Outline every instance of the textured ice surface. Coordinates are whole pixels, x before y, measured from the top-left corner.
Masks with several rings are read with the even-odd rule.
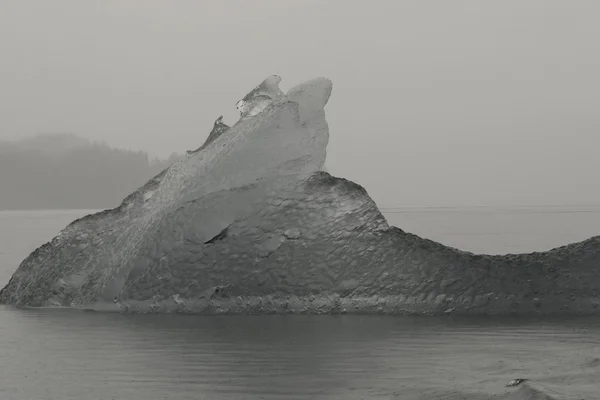
[[[600,313],[600,237],[543,253],[500,256],[477,255],[453,249],[389,226],[362,186],[322,172],[329,135],[324,109],[333,88],[329,79],[313,79],[284,93],[279,90],[280,77],[272,75],[237,103],[242,118],[230,128],[219,117],[205,143],[126,198],[118,208],[78,219],[24,260],[0,295],[0,302],[24,306],[49,306],[137,312],[232,313],[341,313],[345,312],[451,314],[481,313],[496,314]]]
[[[275,100],[282,98],[284,95],[278,86],[282,79],[279,75],[274,75],[267,78],[259,85],[251,91],[242,99],[236,104],[237,109],[239,110],[242,118],[251,117],[261,112],[270,104]]]

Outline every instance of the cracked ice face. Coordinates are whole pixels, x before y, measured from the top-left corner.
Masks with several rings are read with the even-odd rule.
[[[277,76],[271,76],[261,83],[240,101],[249,112],[224,133],[206,146],[203,150],[175,163],[168,171],[159,190],[153,198],[159,207],[178,202],[180,198],[190,199],[218,191],[249,184],[259,179],[285,175],[311,173],[322,169],[326,155],[326,148],[329,136],[324,108],[330,96],[332,89],[331,81],[324,78],[317,78],[294,87],[285,94],[277,86],[281,79]]]

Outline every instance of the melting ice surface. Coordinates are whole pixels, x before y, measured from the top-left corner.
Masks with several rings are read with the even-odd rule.
[[[355,183],[322,172],[329,134],[324,111],[333,87],[328,79],[318,78],[296,86],[284,94],[279,88],[280,76],[270,76],[236,104],[242,117],[231,128],[218,118],[206,142],[126,198],[119,207],[78,219],[24,260],[0,295],[2,303],[31,307],[69,307],[128,312],[171,312],[209,314],[242,313],[530,314],[594,314],[600,312],[600,241],[598,237],[542,253],[499,256],[477,255],[450,248],[389,226],[365,190]]]

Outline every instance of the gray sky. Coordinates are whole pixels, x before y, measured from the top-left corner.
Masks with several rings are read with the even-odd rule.
[[[204,141],[216,117],[222,114],[230,125],[237,119],[236,101],[269,74],[281,74],[283,91],[304,80],[323,75],[333,80],[334,90],[327,109],[331,137],[327,164],[331,173],[362,183],[381,207],[412,205],[499,205],[600,203],[600,111],[600,3],[596,0],[409,1],[299,0],[217,0],[213,1],[115,0],[1,0],[0,9],[0,139],[18,138],[40,133],[70,132],[118,147],[145,150],[162,156],[195,148]]]

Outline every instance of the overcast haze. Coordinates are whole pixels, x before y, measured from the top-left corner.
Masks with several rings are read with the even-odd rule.
[[[600,133],[600,1],[382,1],[222,1],[107,0],[92,2],[77,0],[1,0],[0,11],[0,139],[15,139],[42,133],[69,132],[118,147],[145,151],[161,156],[197,148],[207,136],[215,119],[222,114],[230,125],[238,118],[234,103],[269,74],[281,74],[283,91],[304,80],[323,75],[333,80],[334,90],[326,111],[331,130],[327,164],[331,173],[362,183],[381,207],[409,205],[498,205],[600,203],[599,167]]]

